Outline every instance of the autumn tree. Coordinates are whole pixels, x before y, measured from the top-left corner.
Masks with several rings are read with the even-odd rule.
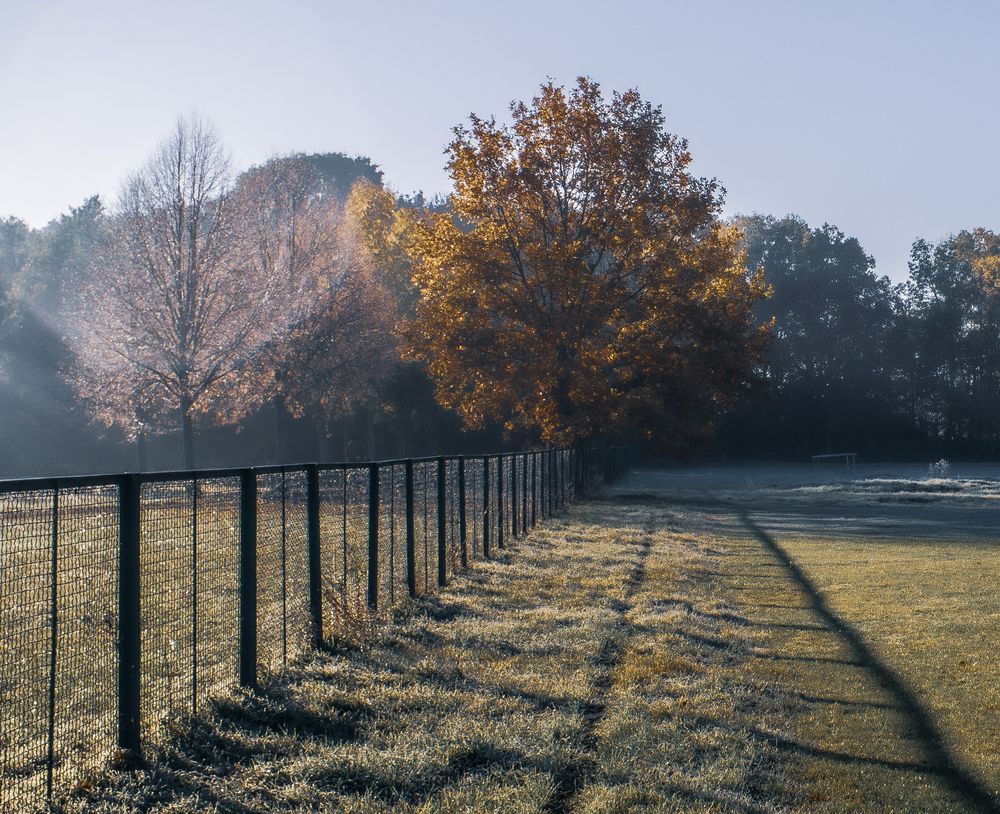
[[[412,313],[418,294],[413,282],[413,249],[418,233],[417,222],[413,216],[415,208],[402,207],[390,190],[370,182],[358,181],[353,187],[347,201],[347,213],[354,224],[355,230],[394,301],[397,313],[402,317]]]
[[[355,184],[347,203],[348,214],[382,285],[391,299],[395,324],[404,325],[413,317],[419,293],[413,281],[414,251],[421,229],[419,221],[424,212],[447,212],[447,203],[439,199],[428,201],[420,193],[410,196],[398,196],[381,185],[361,182]],[[423,436],[425,444],[438,449],[435,439],[441,427],[454,423],[454,414],[447,411],[437,403],[423,363],[417,360],[396,360],[387,379],[381,386],[383,412],[392,414],[400,435],[400,456],[413,455],[415,436]],[[373,417],[369,414],[369,436],[374,430]]]
[[[906,286],[906,308],[909,357],[909,401],[918,408],[917,419],[931,438],[943,442],[949,449],[968,449],[976,454],[995,455],[1000,449],[1000,419],[996,407],[1000,394],[1000,234],[981,228],[961,232],[935,244],[918,239],[911,248],[910,278]]]
[[[249,373],[248,361],[271,329],[277,282],[252,268],[236,268],[238,239],[231,197],[229,162],[215,130],[198,119],[182,120],[144,166],[125,182],[89,284],[83,292],[73,330],[78,361],[74,376],[80,393],[101,421],[121,426],[133,436],[145,425],[162,430],[179,422],[183,432],[185,466],[194,467],[193,417],[218,409],[221,403],[247,389],[239,381]]]
[[[497,419],[509,430],[531,431],[547,443],[565,443],[606,433],[635,433],[664,448],[681,448],[701,436],[740,391],[756,362],[766,331],[753,323],[752,305],[764,293],[760,278],[745,271],[737,231],[718,220],[723,193],[716,182],[692,176],[687,142],[665,130],[663,113],[632,90],[605,98],[596,82],[581,77],[570,91],[548,82],[530,104],[513,102],[509,126],[475,116],[455,130],[447,165],[454,183],[453,215],[428,216],[416,247],[419,300],[408,333],[410,354],[426,361],[441,403],[459,412],[469,428]]]

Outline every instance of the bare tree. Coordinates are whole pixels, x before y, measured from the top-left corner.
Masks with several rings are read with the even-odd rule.
[[[226,418],[237,420],[269,398],[275,415],[273,457],[280,458],[278,418],[285,410],[298,417],[308,413],[317,419],[320,438],[325,439],[331,417],[372,400],[377,386],[396,360],[389,299],[373,273],[370,256],[363,250],[341,204],[306,162],[294,156],[275,159],[244,174],[235,193],[241,226],[243,265],[262,278],[276,281],[274,317],[268,340],[262,344],[254,360],[250,391],[229,403],[236,412]]]
[[[318,280],[316,305],[302,324],[287,337],[287,359],[296,376],[290,379],[286,397],[292,408],[300,413],[306,411],[316,416],[321,443],[325,445],[332,418],[360,407],[376,408],[380,389],[399,364],[394,304],[369,253],[359,238],[357,222],[338,207],[335,247]]]
[[[226,403],[251,389],[241,380],[251,374],[249,360],[272,332],[277,283],[254,265],[240,267],[239,236],[231,196],[229,160],[213,128],[197,118],[182,120],[142,168],[125,182],[91,283],[82,295],[74,330],[79,363],[74,375],[79,391],[102,422],[120,425],[133,436],[145,425],[161,431],[179,419],[183,432],[185,466],[194,468],[193,415],[233,408]]]

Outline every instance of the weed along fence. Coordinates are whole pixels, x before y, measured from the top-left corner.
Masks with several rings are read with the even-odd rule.
[[[626,466],[624,449],[571,450],[564,449],[472,457],[448,457],[367,463],[58,478],[0,482],[0,812],[39,809],[106,765],[113,756],[135,756],[162,736],[165,720],[198,711],[209,697],[239,686],[254,687],[260,670],[276,670],[315,644],[364,635],[394,603],[444,585],[455,571],[490,554],[560,509],[599,475],[611,480]]]

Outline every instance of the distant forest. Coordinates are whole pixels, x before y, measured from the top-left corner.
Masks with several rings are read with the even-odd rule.
[[[795,215],[780,218],[756,215],[734,219],[744,234],[747,268],[762,268],[772,294],[755,307],[760,322],[773,322],[773,335],[755,386],[721,424],[707,455],[798,460],[812,453],[849,450],[869,459],[996,458],[1000,436],[1000,236],[982,229],[964,232],[936,244],[918,239],[912,246],[908,280],[897,285],[877,273],[874,260],[857,241],[829,224],[814,228]],[[120,430],[95,423],[66,376],[74,357],[64,318],[91,274],[107,214],[102,201],[95,196],[38,230],[11,216],[0,223],[0,477],[132,469],[138,465],[135,443]],[[280,403],[266,404],[227,427],[203,420],[197,425],[199,467],[316,459],[344,460],[473,451],[531,442],[530,438],[505,438],[499,426],[474,433],[461,432],[459,419],[437,406],[430,381],[419,364],[398,362],[378,383],[376,394],[324,423],[306,410],[285,409]],[[295,157],[309,164],[333,195],[345,202],[355,181],[364,180],[382,188],[382,172],[368,159],[328,154]],[[145,438],[142,466],[152,469],[180,468],[183,460],[177,431]],[[430,206],[420,195],[396,200],[398,208]],[[406,308],[405,289],[396,300]]]
[[[774,334],[766,355],[758,390],[727,418],[717,438],[716,452],[730,455],[792,459],[813,453],[848,450],[872,459],[922,459],[931,456],[996,459],[1000,437],[1000,236],[983,229],[962,232],[936,244],[920,239],[912,244],[907,281],[897,284],[875,272],[875,261],[858,242],[831,225],[812,227],[796,215],[783,218],[758,215],[736,219],[744,234],[748,267],[762,267],[773,293],[756,307],[760,320],[773,320]]]

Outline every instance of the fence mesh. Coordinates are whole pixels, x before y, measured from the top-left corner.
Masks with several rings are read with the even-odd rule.
[[[142,646],[141,679],[141,718],[143,739],[155,738],[159,734],[162,721],[168,716],[192,710],[193,686],[193,655],[197,640],[192,634],[195,622],[192,611],[195,567],[194,533],[195,481],[184,481],[147,483],[142,486],[140,538],[140,625]]]
[[[350,467],[345,470],[346,488],[343,512],[343,539],[342,604],[340,608],[339,623],[340,633],[344,638],[351,639],[364,635],[370,627],[371,622],[367,602],[367,579],[369,468],[365,467]]]
[[[486,463],[488,478],[484,478],[484,535],[488,536],[490,553],[495,553],[498,543],[498,473],[499,467],[497,458],[491,456]]]
[[[111,485],[0,495],[0,681],[0,805],[5,810],[22,810],[82,775],[98,770],[115,741],[116,728],[117,552],[117,489]]]
[[[320,470],[319,479],[320,562],[322,606],[324,610],[322,624],[322,635],[325,641],[333,640],[342,617],[345,596],[343,587],[346,582],[346,478],[344,469]]]
[[[469,559],[473,561],[482,558],[482,497],[483,461],[479,458],[469,458],[465,460],[466,504],[466,511]]]
[[[266,474],[258,477],[257,494],[257,600],[258,662],[272,671],[285,666],[289,660],[309,647],[311,635],[309,605],[306,497],[306,474],[300,471]]]
[[[208,699],[236,686],[238,679],[238,638],[235,634],[239,626],[238,574],[240,482],[238,478],[211,478],[197,481],[197,525],[192,554],[195,602],[193,619],[195,672],[192,687],[192,705],[196,710]]]
[[[448,571],[449,577],[462,567],[460,537],[459,496],[459,461],[451,459],[445,461],[445,475],[447,527],[446,544],[448,555]]]
[[[406,576],[406,497],[405,464],[395,463],[387,467],[383,467],[383,479],[381,488],[382,504],[382,515],[387,519],[387,531],[383,525],[383,533],[387,533],[387,543],[381,544],[386,553],[384,560],[386,567],[385,577],[387,588],[386,595],[390,606],[408,595]]]
[[[429,462],[415,462],[413,466],[415,574],[417,593],[425,593],[430,589],[432,564],[431,542],[433,534],[431,529],[432,517],[432,480]]]

